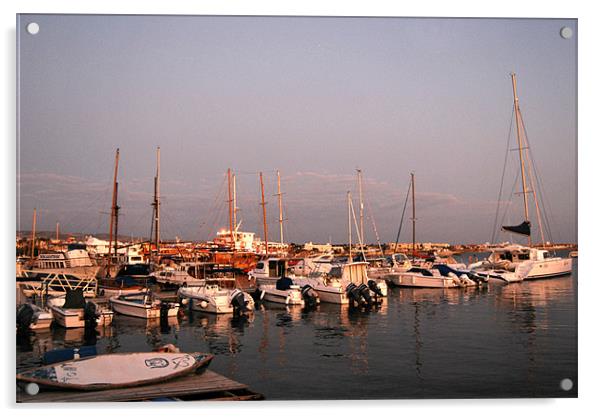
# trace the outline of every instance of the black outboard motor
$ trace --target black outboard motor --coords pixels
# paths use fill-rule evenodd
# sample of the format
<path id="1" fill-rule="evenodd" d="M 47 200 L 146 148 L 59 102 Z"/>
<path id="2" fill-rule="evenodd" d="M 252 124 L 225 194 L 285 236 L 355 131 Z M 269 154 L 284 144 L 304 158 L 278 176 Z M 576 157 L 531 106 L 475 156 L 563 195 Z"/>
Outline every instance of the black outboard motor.
<path id="1" fill-rule="evenodd" d="M 232 293 L 230 302 L 234 310 L 234 314 L 238 314 L 243 313 L 250 310 L 248 307 L 248 303 L 242 291 L 236 288 Z"/>
<path id="2" fill-rule="evenodd" d="M 167 322 L 168 314 L 169 310 L 171 306 L 171 303 L 165 301 L 161 301 L 160 306 L 160 319 L 162 320 L 166 320 Z"/>
<path id="3" fill-rule="evenodd" d="M 276 289 L 279 290 L 286 290 L 290 289 L 291 285 L 293 285 L 293 283 L 292 279 L 284 276 L 283 276 L 276 281 Z"/>
<path id="4" fill-rule="evenodd" d="M 354 283 L 349 283 L 351 284 L 348 284 L 345 291 L 349 300 L 349 303 L 350 307 L 356 306 L 361 306 L 363 303 L 362 297 L 361 293 L 359 289 Z"/>
<path id="5" fill-rule="evenodd" d="M 91 302 L 87 302 L 84 308 L 84 319 L 86 326 L 96 327 L 97 323 L 97 320 L 100 316 L 100 314 L 97 310 L 97 306 L 96 304 Z"/>
<path id="6" fill-rule="evenodd" d="M 369 308 L 372 306 L 373 302 L 369 287 L 365 284 L 361 283 L 357 288 L 367 307 Z"/>
<path id="7" fill-rule="evenodd" d="M 27 304 L 23 304 L 17 312 L 16 317 L 16 321 L 18 326 L 20 330 L 24 330 L 28 329 L 32 322 L 34 317 L 35 312 L 31 305 Z"/>
<path id="8" fill-rule="evenodd" d="M 370 290 L 378 296 L 382 297 L 384 296 L 382 292 L 375 281 L 373 280 L 369 280 L 368 282 L 368 286 Z"/>
<path id="9" fill-rule="evenodd" d="M 301 288 L 301 291 L 306 307 L 312 307 L 319 303 L 319 296 L 317 292 L 308 283 Z"/>

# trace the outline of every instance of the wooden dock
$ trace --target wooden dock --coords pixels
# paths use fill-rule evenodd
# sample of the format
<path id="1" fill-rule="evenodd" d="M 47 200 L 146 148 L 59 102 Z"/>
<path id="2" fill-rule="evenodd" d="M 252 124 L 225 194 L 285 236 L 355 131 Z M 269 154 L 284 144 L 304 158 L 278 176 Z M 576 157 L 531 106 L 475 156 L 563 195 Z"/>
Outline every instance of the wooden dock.
<path id="1" fill-rule="evenodd" d="M 31 396 L 17 387 L 17 403 L 62 402 L 113 402 L 167 400 L 180 401 L 218 400 L 227 401 L 262 400 L 264 396 L 250 390 L 248 386 L 225 377 L 212 371 L 208 370 L 199 375 L 195 374 L 185 376 L 161 383 L 137 387 L 92 391 L 64 391 L 42 388 L 37 395 Z"/>

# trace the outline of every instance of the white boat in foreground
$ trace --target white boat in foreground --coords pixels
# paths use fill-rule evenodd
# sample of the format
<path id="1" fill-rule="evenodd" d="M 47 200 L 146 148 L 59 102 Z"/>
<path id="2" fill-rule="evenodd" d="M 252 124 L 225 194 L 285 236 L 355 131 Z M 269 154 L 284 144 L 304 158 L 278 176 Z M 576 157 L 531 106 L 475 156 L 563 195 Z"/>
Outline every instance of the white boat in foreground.
<path id="1" fill-rule="evenodd" d="M 479 277 L 467 271 L 458 271 L 444 264 L 432 265 L 425 267 L 414 267 L 406 271 L 393 273 L 385 276 L 390 285 L 402 287 L 435 288 L 453 288 L 474 287 L 487 280 L 485 277 Z"/>
<path id="2" fill-rule="evenodd" d="M 47 305 L 51 312 L 55 322 L 59 325 L 66 328 L 80 328 L 89 325 L 95 327 L 102 327 L 109 326 L 112 322 L 114 312 L 92 301 L 86 301 L 80 291 L 69 291 L 65 296 L 51 297 L 47 300 Z"/>
<path id="3" fill-rule="evenodd" d="M 222 314 L 233 313 L 236 309 L 241 312 L 250 311 L 254 308 L 254 302 L 252 297 L 248 294 L 238 289 L 223 289 L 216 285 L 205 285 L 201 286 L 193 286 L 181 287 L 178 291 L 178 296 L 187 302 L 193 310 L 217 314 Z"/>
<path id="4" fill-rule="evenodd" d="M 167 380 L 206 368 L 212 360 L 213 355 L 201 353 L 143 352 L 141 353 L 126 353 L 91 356 L 57 363 L 19 373 L 16 377 L 17 381 L 61 388 L 83 390 L 101 390 L 115 388 L 139 386 Z"/>
<path id="5" fill-rule="evenodd" d="M 179 309 L 179 303 L 166 302 L 155 298 L 151 292 L 140 292 L 140 293 L 121 295 L 110 298 L 110 303 L 113 310 L 120 314 L 147 319 L 155 319 L 163 317 L 176 317 Z"/>

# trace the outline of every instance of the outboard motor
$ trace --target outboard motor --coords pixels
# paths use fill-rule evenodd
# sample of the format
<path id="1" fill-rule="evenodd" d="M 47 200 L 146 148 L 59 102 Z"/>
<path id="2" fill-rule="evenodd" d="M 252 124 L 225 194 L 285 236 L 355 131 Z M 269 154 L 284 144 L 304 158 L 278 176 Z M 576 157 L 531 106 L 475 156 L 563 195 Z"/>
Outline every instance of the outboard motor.
<path id="1" fill-rule="evenodd" d="M 368 282 L 368 286 L 370 290 L 378 296 L 383 297 L 383 293 L 382 292 L 375 281 L 373 280 L 369 280 Z"/>
<path id="2" fill-rule="evenodd" d="M 315 306 L 319 301 L 319 297 L 317 292 L 308 283 L 301 288 L 301 292 L 306 306 L 311 307 Z"/>
<path id="3" fill-rule="evenodd" d="M 163 320 L 167 320 L 168 316 L 168 313 L 171 306 L 171 303 L 165 301 L 161 301 L 160 306 L 160 319 Z"/>
<path id="4" fill-rule="evenodd" d="M 361 283 L 357 288 L 357 289 L 361 295 L 361 296 L 364 300 L 367 307 L 369 308 L 372 306 L 373 302 L 370 292 L 370 291 L 369 287 L 365 284 Z"/>
<path id="5" fill-rule="evenodd" d="M 351 283 L 347 285 L 346 290 L 345 289 L 348 299 L 349 299 L 350 307 L 357 305 L 357 306 L 361 306 L 363 303 L 362 297 L 361 293 L 359 289 L 354 283 Z"/>
<path id="6" fill-rule="evenodd" d="M 248 307 L 248 303 L 245 297 L 243 292 L 239 289 L 235 289 L 230 296 L 230 303 L 232 306 L 235 314 L 243 313 L 250 310 Z"/>
<path id="7" fill-rule="evenodd" d="M 16 321 L 19 329 L 23 330 L 28 329 L 33 321 L 35 312 L 31 305 L 27 304 L 23 304 L 17 312 L 16 317 Z"/>
<path id="8" fill-rule="evenodd" d="M 97 306 L 95 303 L 91 302 L 87 302 L 84 308 L 84 318 L 86 326 L 96 327 L 97 323 L 97 320 L 100 316 L 100 314 L 97 310 Z"/>

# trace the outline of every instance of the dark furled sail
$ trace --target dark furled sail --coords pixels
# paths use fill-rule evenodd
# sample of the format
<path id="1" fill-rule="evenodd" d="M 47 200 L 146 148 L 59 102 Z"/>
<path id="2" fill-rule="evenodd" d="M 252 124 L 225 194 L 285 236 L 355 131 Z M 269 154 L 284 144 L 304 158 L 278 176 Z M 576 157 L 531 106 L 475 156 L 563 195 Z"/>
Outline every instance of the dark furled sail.
<path id="1" fill-rule="evenodd" d="M 530 221 L 525 221 L 519 225 L 513 226 L 502 226 L 502 230 L 503 230 L 523 235 L 528 236 L 532 235 L 531 234 L 531 225 Z"/>

